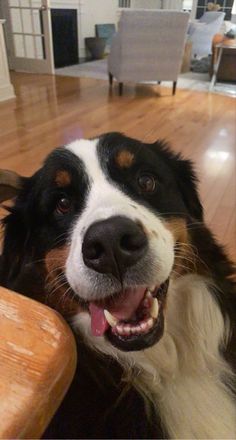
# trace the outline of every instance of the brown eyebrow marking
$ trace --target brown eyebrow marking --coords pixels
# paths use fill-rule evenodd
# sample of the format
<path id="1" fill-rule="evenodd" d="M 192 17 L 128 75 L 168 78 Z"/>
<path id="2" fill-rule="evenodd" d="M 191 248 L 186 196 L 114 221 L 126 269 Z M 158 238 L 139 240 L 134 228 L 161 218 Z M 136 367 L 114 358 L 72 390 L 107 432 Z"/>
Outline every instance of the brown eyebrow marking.
<path id="1" fill-rule="evenodd" d="M 134 154 L 127 150 L 121 150 L 116 156 L 115 160 L 118 166 L 122 168 L 129 168 L 132 164 L 134 160 Z"/>
<path id="2" fill-rule="evenodd" d="M 65 170 L 60 170 L 56 173 L 55 180 L 56 184 L 60 187 L 64 187 L 69 185 L 71 182 L 71 177 L 69 173 Z"/>

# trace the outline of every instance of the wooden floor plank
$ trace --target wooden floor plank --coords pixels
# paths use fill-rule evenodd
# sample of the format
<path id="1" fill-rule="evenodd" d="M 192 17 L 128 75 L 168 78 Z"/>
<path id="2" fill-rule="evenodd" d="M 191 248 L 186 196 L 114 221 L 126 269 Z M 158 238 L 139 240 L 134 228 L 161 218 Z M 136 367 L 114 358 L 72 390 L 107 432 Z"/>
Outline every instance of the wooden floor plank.
<path id="1" fill-rule="evenodd" d="M 221 242 L 225 244 L 232 258 L 236 259 L 235 230 L 236 186 L 235 182 L 236 168 L 236 100 L 225 96 L 179 89 L 174 97 L 171 93 L 171 89 L 154 86 L 140 85 L 136 86 L 129 84 L 125 86 L 123 98 L 118 96 L 116 85 L 111 93 L 106 82 L 100 80 L 13 73 L 12 78 L 18 99 L 0 103 L 0 167 L 15 170 L 25 175 L 30 175 L 38 168 L 47 154 L 54 148 L 82 136 L 92 137 L 108 131 L 120 131 L 128 135 L 150 142 L 160 138 L 168 140 L 174 150 L 193 160 L 201 180 L 199 187 L 206 213 L 206 219 Z"/>

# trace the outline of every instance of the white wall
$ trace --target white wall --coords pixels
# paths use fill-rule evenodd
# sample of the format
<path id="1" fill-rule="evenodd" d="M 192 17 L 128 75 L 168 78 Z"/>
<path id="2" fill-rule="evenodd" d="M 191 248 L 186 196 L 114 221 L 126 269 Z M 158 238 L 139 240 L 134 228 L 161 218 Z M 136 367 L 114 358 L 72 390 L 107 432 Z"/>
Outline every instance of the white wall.
<path id="1" fill-rule="evenodd" d="M 161 9 L 182 10 L 183 0 L 131 0 L 131 7 L 134 8 L 156 9 Z"/>
<path id="2" fill-rule="evenodd" d="M 160 9 L 162 5 L 162 0 L 131 0 L 131 6 L 132 8 L 136 8 L 155 9 Z"/>
<path id="3" fill-rule="evenodd" d="M 190 19 L 193 20 L 195 19 L 196 15 L 197 6 L 198 0 L 193 0 L 192 4 L 192 8 L 190 16 Z"/>
<path id="4" fill-rule="evenodd" d="M 118 0 L 82 0 L 80 8 L 80 19 L 78 27 L 80 34 L 80 39 L 79 46 L 80 56 L 84 56 L 85 47 L 84 40 L 87 37 L 91 37 L 95 36 L 95 24 L 113 23 L 117 26 L 118 16 Z"/>
<path id="5" fill-rule="evenodd" d="M 163 9 L 178 10 L 182 10 L 183 2 L 182 0 L 163 0 L 162 5 L 163 5 Z"/>
<path id="6" fill-rule="evenodd" d="M 184 0 L 171 0 L 131 0 L 131 6 L 132 8 L 136 8 L 161 9 L 174 9 L 181 10 L 184 5 L 185 8 L 187 4 L 188 6 L 192 5 L 191 18 L 192 19 L 194 19 L 196 14 L 197 0 Z"/>

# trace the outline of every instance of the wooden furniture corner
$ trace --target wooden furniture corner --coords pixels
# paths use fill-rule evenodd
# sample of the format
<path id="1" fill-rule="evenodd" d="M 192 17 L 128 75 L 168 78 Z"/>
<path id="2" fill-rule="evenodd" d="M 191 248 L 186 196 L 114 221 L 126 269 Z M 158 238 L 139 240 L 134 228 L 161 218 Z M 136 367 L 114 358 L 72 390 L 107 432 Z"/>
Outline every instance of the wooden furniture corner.
<path id="1" fill-rule="evenodd" d="M 213 88 L 216 81 L 223 81 L 236 82 L 236 38 L 232 39 L 220 34 L 216 34 L 213 39 L 212 46 L 212 53 L 210 71 L 210 75 L 212 78 L 211 83 L 211 89 Z"/>
<path id="2" fill-rule="evenodd" d="M 187 40 L 184 47 L 184 51 L 182 60 L 181 69 L 181 73 L 185 73 L 190 71 L 191 67 L 192 48 L 192 44 L 191 40 Z"/>
<path id="3" fill-rule="evenodd" d="M 0 287 L 0 426 L 0 439 L 40 438 L 61 402 L 72 380 L 76 365 L 76 344 L 72 333 L 68 326 L 58 314 L 46 306 L 23 296 Z"/>

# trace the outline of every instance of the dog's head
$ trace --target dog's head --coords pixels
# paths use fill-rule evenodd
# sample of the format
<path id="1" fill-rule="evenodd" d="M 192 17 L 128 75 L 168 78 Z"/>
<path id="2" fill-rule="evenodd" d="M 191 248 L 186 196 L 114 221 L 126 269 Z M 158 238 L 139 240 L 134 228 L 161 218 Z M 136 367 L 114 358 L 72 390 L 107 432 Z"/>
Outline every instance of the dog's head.
<path id="1" fill-rule="evenodd" d="M 187 222 L 202 221 L 202 208 L 197 195 L 194 174 L 190 163 L 170 152 L 163 143 L 145 144 L 116 133 L 110 133 L 93 140 L 78 140 L 63 148 L 56 149 L 49 155 L 41 169 L 31 178 L 23 178 L 20 186 L 17 178 L 17 197 L 12 212 L 6 219 L 6 235 L 3 256 L 6 260 L 10 240 L 15 252 L 15 262 L 7 260 L 11 267 L 11 278 L 18 276 L 23 266 L 43 258 L 48 278 L 62 297 L 70 296 L 77 305 L 76 313 L 87 314 L 91 322 L 90 332 L 95 337 L 103 336 L 111 344 L 123 351 L 139 350 L 155 344 L 163 335 L 165 310 L 169 280 L 176 272 L 180 273 L 183 267 L 175 263 L 181 256 L 182 245 L 187 247 Z"/>

